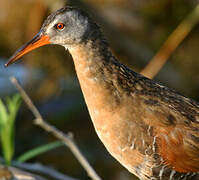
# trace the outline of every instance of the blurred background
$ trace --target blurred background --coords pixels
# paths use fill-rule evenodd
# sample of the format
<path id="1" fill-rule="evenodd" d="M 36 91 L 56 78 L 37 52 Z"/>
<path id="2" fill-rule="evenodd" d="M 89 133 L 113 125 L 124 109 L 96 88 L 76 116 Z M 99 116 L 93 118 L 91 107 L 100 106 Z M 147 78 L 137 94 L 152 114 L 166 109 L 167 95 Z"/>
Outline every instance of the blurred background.
<path id="1" fill-rule="evenodd" d="M 76 6 L 86 10 L 98 22 L 107 38 L 114 53 L 121 61 L 135 71 L 140 72 L 150 61 L 177 26 L 189 15 L 198 4 L 198 0 L 16 0 L 0 0 L 0 97 L 3 98 L 17 92 L 9 80 L 9 76 L 16 76 L 36 105 L 46 121 L 54 125 L 65 133 L 72 132 L 79 147 L 85 156 L 102 179 L 113 180 L 128 180 L 136 178 L 132 175 L 110 156 L 98 138 L 95 132 L 86 108 L 75 72 L 71 56 L 61 47 L 52 45 L 43 47 L 36 50 L 23 57 L 23 62 L 14 64 L 8 68 L 5 69 L 3 65 L 12 54 L 23 44 L 29 40 L 38 32 L 43 21 L 50 13 L 66 5 Z M 199 57 L 199 25 L 196 25 L 169 58 L 167 62 L 154 79 L 163 84 L 175 89 L 181 93 L 194 99 L 199 100 Z M 23 103 L 17 119 L 16 134 L 16 148 L 15 157 L 23 152 L 35 147 L 55 140 L 55 138 L 32 124 L 34 117 Z M 85 171 L 67 148 L 62 147 L 41 155 L 30 162 L 38 162 L 52 167 L 70 176 L 85 180 L 89 179 Z"/>

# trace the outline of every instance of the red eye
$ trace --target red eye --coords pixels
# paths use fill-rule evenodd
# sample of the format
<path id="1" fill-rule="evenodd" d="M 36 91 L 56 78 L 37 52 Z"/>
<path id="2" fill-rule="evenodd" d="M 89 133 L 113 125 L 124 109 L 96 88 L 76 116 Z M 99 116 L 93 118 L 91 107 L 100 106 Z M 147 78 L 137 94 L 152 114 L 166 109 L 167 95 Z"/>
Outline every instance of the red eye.
<path id="1" fill-rule="evenodd" d="M 59 23 L 55 25 L 56 29 L 60 30 L 64 29 L 65 25 L 63 23 Z"/>

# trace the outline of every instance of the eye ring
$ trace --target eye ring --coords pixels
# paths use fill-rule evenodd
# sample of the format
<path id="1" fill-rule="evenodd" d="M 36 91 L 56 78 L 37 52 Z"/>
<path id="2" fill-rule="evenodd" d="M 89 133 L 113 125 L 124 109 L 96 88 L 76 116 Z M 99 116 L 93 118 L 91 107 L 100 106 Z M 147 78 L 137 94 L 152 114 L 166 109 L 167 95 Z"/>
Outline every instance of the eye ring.
<path id="1" fill-rule="evenodd" d="M 59 30 L 63 30 L 65 26 L 65 24 L 61 23 L 57 23 L 55 26 L 55 28 Z"/>

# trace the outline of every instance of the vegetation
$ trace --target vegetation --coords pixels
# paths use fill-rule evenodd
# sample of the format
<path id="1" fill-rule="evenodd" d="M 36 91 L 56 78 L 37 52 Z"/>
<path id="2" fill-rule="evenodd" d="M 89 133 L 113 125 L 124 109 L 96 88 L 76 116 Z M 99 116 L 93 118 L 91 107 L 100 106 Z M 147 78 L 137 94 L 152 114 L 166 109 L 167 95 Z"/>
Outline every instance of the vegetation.
<path id="1" fill-rule="evenodd" d="M 3 153 L 5 161 L 7 165 L 10 165 L 14 154 L 14 139 L 15 125 L 15 121 L 17 113 L 19 109 L 21 100 L 20 101 L 20 97 L 17 93 L 17 95 L 14 95 L 12 98 L 8 97 L 5 100 L 5 105 L 1 99 L 0 100 L 0 137 L 2 148 Z"/>
<path id="2" fill-rule="evenodd" d="M 13 158 L 15 149 L 15 124 L 17 113 L 20 107 L 21 101 L 21 97 L 17 94 L 12 97 L 13 98 L 8 97 L 5 99 L 5 103 L 0 98 L 0 139 L 3 155 L 5 162 L 6 165 L 11 165 L 11 162 Z M 58 141 L 56 142 L 51 143 L 43 145 L 42 145 L 22 154 L 22 155 L 15 159 L 19 163 L 21 163 L 27 161 L 32 158 L 55 148 L 62 146 L 63 144 L 64 143 Z"/>

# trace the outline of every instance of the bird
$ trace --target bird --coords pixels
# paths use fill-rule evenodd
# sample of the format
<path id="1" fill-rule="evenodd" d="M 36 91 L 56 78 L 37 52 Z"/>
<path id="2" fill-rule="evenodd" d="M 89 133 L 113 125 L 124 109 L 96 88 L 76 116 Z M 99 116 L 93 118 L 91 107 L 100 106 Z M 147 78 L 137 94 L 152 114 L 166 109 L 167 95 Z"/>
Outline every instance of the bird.
<path id="1" fill-rule="evenodd" d="M 160 84 L 153 80 L 147 78 L 140 74 L 135 72 L 120 62 L 113 54 L 110 47 L 99 26 L 88 13 L 76 7 L 70 7 L 66 6 L 49 15 L 44 22 L 38 34 L 31 40 L 13 54 L 6 65 L 6 67 L 19 59 L 28 52 L 41 46 L 49 44 L 54 44 L 63 46 L 72 56 L 75 68 L 80 85 L 95 131 L 109 153 L 123 166 L 130 172 L 142 180 L 178 180 L 199 179 L 199 103 L 178 93 L 174 90 Z"/>

